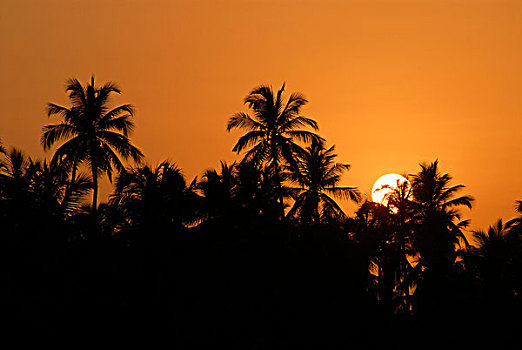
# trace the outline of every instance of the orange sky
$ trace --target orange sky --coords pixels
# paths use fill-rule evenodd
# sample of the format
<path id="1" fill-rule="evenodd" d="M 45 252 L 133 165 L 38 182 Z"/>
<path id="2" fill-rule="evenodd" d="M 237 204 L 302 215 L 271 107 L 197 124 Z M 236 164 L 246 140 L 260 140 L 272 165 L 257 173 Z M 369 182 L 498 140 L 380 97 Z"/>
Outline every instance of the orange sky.
<path id="1" fill-rule="evenodd" d="M 514 216 L 514 201 L 522 197 L 522 1 L 435 1 L 262 0 L 112 1 L 2 0 L 0 4 L 0 136 L 5 144 L 19 147 L 36 157 L 44 157 L 39 141 L 42 126 L 49 122 L 44 111 L 46 102 L 68 103 L 63 89 L 66 77 L 76 77 L 86 83 L 93 72 L 100 83 L 113 79 L 121 85 L 124 94 L 114 102 L 132 102 L 137 108 L 136 131 L 132 139 L 146 154 L 148 162 L 155 164 L 166 158 L 178 163 L 189 177 L 200 175 L 206 168 L 219 166 L 219 159 L 230 161 L 238 158 L 230 151 L 240 132 L 226 133 L 225 122 L 235 111 L 246 111 L 241 101 L 252 88 L 264 82 L 278 88 L 285 80 L 288 92 L 300 91 L 311 101 L 302 111 L 319 122 L 321 134 L 338 149 L 339 159 L 352 164 L 352 169 L 344 178 L 344 183 L 357 186 L 367 194 L 377 177 L 389 172 L 409 173 L 418 171 L 418 163 L 438 158 L 443 170 L 453 175 L 456 183 L 467 184 L 467 192 L 478 200 L 471 214 L 473 228 L 484 228 L 500 217 L 507 219 Z"/>

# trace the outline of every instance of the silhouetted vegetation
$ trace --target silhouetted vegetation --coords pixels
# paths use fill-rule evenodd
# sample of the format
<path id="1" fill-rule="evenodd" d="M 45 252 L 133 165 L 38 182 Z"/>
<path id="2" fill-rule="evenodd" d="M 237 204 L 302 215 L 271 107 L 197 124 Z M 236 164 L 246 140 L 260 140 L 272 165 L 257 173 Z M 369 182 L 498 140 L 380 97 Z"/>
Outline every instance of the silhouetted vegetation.
<path id="1" fill-rule="evenodd" d="M 327 147 L 315 120 L 299 115 L 307 99 L 295 92 L 284 102 L 284 86 L 276 92 L 266 85 L 253 89 L 244 100 L 253 115 L 240 112 L 229 119 L 226 129 L 245 129 L 232 151 L 245 154 L 236 162 L 205 171 L 200 178 L 187 179 L 179 165 L 166 161 L 156 166 L 146 165 L 141 152 L 130 141 L 134 108 L 129 104 L 108 108 L 109 94 L 121 92 L 113 82 L 96 88 L 93 78 L 85 88 L 76 78 L 67 82 L 71 108 L 48 104 L 48 114 L 61 116 L 62 122 L 44 127 L 41 142 L 46 150 L 60 142 L 49 162 L 32 159 L 21 151 L 0 145 L 0 253 L 2 317 L 8 333 L 27 337 L 44 335 L 57 342 L 72 334 L 80 343 L 86 338 L 123 343 L 165 341 L 168 348 L 289 349 L 407 348 L 432 346 L 505 348 L 510 344 L 520 344 L 522 273 L 522 201 L 517 201 L 517 218 L 495 223 L 486 231 L 465 232 L 470 222 L 462 219 L 462 208 L 472 208 L 473 197 L 459 194 L 465 187 L 453 184 L 451 176 L 442 172 L 437 161 L 420 165 L 419 171 L 408 176 L 411 186 L 402 185 L 389 195 L 387 206 L 363 199 L 357 188 L 339 185 L 349 165 L 337 161 L 334 146 Z M 104 173 L 110 177 L 117 170 L 113 191 L 107 202 L 97 203 L 98 178 Z M 353 217 L 344 212 L 335 199 L 349 199 L 359 205 Z M 124 165 L 120 157 L 136 163 Z"/>

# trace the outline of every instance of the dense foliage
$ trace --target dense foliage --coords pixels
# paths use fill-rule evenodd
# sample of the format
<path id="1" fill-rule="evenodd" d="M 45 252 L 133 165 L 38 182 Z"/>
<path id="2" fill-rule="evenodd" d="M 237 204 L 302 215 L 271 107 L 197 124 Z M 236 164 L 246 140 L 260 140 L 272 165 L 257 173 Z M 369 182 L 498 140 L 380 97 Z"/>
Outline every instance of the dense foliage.
<path id="1" fill-rule="evenodd" d="M 340 186 L 341 177 L 350 167 L 337 161 L 335 151 L 318 133 L 318 123 L 299 114 L 307 99 L 296 92 L 284 103 L 284 85 L 276 94 L 267 85 L 254 89 L 244 101 L 254 114 L 238 113 L 229 119 L 227 129 L 240 128 L 247 130 L 233 150 L 245 154 L 239 161 L 206 171 L 201 177 L 188 181 L 179 166 L 166 161 L 157 166 L 145 165 L 124 166 L 117 154 L 139 162 L 143 155 L 129 140 L 134 109 L 130 105 L 108 108 L 108 94 L 120 91 L 112 82 L 97 89 L 93 80 L 85 88 L 74 78 L 66 87 L 73 106 L 69 108 L 49 104 L 49 114 L 62 116 L 63 122 L 44 127 L 42 142 L 47 149 L 62 139 L 50 162 L 30 159 L 21 151 L 0 146 L 0 255 L 2 316 L 11 334 L 44 334 L 58 341 L 66 335 L 95 339 L 111 339 L 120 344 L 144 339 L 149 343 L 162 339 L 171 349 L 214 348 L 223 344 L 232 349 L 278 349 L 299 348 L 322 349 L 445 346 L 485 346 L 501 349 L 517 339 L 521 324 L 522 260 L 522 201 L 517 201 L 517 217 L 505 223 L 500 220 L 486 231 L 466 232 L 468 221 L 461 219 L 461 209 L 472 207 L 473 197 L 458 194 L 465 186 L 453 184 L 451 176 L 442 172 L 437 161 L 420 165 L 420 171 L 408 176 L 412 187 L 401 186 L 389 196 L 387 206 L 363 200 L 356 187 Z M 97 177 L 112 173 L 114 166 L 118 173 L 108 202 L 97 205 Z M 358 211 L 350 218 L 334 200 L 341 198 L 358 202 Z M 91 191 L 95 192 L 91 204 L 84 203 Z"/>

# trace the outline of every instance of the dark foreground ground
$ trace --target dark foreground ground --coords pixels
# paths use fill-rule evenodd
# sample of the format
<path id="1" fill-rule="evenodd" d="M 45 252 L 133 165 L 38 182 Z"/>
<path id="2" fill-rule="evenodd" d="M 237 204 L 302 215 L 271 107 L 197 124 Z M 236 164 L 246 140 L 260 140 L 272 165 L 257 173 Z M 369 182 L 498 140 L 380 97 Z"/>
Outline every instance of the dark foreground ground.
<path id="1" fill-rule="evenodd" d="M 519 301 L 487 300 L 474 285 L 453 281 L 432 289 L 440 296 L 418 301 L 412 313 L 394 313 L 375 296 L 365 260 L 351 242 L 335 236 L 306 234 L 297 241 L 285 232 L 263 233 L 253 237 L 236 233 L 230 235 L 197 231 L 173 237 L 146 240 L 132 246 L 125 240 L 112 237 L 71 242 L 57 246 L 45 243 L 3 252 L 3 285 L 1 291 L 1 311 L 3 339 L 14 338 L 18 344 L 31 343 L 76 348 L 86 346 L 122 348 L 139 344 L 146 348 L 193 349 L 345 349 L 434 348 L 520 349 L 521 319 Z"/>

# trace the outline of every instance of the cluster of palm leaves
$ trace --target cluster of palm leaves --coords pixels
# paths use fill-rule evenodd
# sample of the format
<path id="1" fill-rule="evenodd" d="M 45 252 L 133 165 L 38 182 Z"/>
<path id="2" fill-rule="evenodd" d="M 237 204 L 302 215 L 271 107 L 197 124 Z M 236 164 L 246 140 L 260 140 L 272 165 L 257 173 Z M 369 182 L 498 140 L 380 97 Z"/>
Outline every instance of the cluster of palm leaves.
<path id="1" fill-rule="evenodd" d="M 87 176 L 82 174 L 73 178 L 70 177 L 71 170 L 67 162 L 58 161 L 50 163 L 46 161 L 34 160 L 15 147 L 7 151 L 2 150 L 3 157 L 0 161 L 0 195 L 3 213 L 12 212 L 22 214 L 29 210 L 42 211 L 53 217 L 65 218 L 80 210 L 83 203 L 83 198 L 92 188 L 92 180 Z"/>

